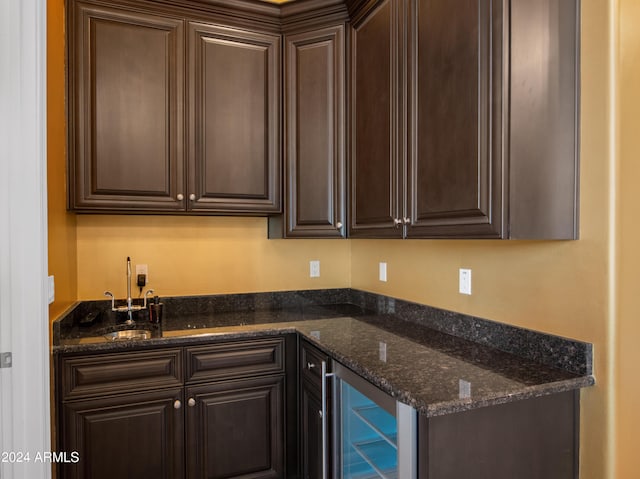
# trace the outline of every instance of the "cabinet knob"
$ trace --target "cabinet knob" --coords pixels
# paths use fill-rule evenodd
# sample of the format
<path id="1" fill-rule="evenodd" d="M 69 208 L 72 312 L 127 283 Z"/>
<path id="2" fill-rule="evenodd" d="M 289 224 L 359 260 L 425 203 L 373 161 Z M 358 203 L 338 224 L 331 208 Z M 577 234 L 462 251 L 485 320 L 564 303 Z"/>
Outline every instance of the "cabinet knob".
<path id="1" fill-rule="evenodd" d="M 188 406 L 190 407 L 194 407 L 196 403 L 195 399 L 193 398 L 189 398 L 188 401 Z"/>
<path id="2" fill-rule="evenodd" d="M 307 364 L 307 369 L 310 370 L 316 367 L 317 366 L 313 363 L 309 362 Z"/>
<path id="3" fill-rule="evenodd" d="M 176 400 L 173 405 L 174 409 L 180 409 L 182 405 L 180 400 Z"/>
<path id="4" fill-rule="evenodd" d="M 404 217 L 403 219 L 403 223 L 406 225 L 410 225 L 411 223 L 411 219 L 407 217 Z"/>
<path id="5" fill-rule="evenodd" d="M 184 195 L 180 193 L 181 194 L 178 194 L 176 198 L 177 198 L 178 201 L 182 201 L 184 199 Z"/>
<path id="6" fill-rule="evenodd" d="M 323 413 L 322 410 L 318 410 L 318 414 L 321 419 L 323 417 Z"/>
<path id="7" fill-rule="evenodd" d="M 402 223 L 402 219 L 398 218 L 394 218 L 393 221 L 395 227 L 397 227 L 401 225 Z"/>
<path id="8" fill-rule="evenodd" d="M 196 200 L 196 195 L 192 193 L 192 194 L 189 195 L 189 200 L 194 201 Z"/>
<path id="9" fill-rule="evenodd" d="M 341 222 L 337 222 L 336 224 L 336 228 L 339 229 L 341 229 L 343 227 L 343 223 Z"/>

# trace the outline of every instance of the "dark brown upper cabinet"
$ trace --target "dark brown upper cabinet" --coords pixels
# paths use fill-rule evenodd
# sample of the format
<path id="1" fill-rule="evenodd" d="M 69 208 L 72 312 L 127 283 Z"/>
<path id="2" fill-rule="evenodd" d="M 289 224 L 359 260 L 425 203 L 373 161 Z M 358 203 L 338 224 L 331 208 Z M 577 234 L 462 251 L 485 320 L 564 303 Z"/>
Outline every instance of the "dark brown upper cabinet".
<path id="1" fill-rule="evenodd" d="M 578 42 L 578 0 L 519 0 L 508 2 L 493 0 L 463 0 L 453 12 L 447 0 L 378 1 L 372 9 L 362 1 L 356 10 L 353 28 L 351 101 L 352 169 L 350 235 L 355 237 L 573 239 L 578 238 Z"/>
<path id="2" fill-rule="evenodd" d="M 281 207 L 280 176 L 281 167 L 280 136 L 280 33 L 258 32 L 210 23 L 199 16 L 192 22 L 183 9 L 149 4 L 143 9 L 135 2 L 121 2 L 117 8 L 72 0 L 69 5 L 69 181 L 70 208 L 80 212 L 259 214 L 279 212 Z"/>
<path id="3" fill-rule="evenodd" d="M 291 35 L 285 36 L 285 88 L 286 108 L 285 123 L 287 143 L 285 152 L 284 191 L 284 216 L 271 218 L 269 227 L 270 237 L 344 237 L 346 233 L 345 206 L 344 95 L 344 25 L 339 25 Z"/>
<path id="4" fill-rule="evenodd" d="M 186 203 L 177 197 L 183 191 L 185 164 L 183 151 L 184 41 L 184 24 L 179 19 L 72 1 L 68 6 L 69 18 L 68 27 L 69 49 L 68 61 L 69 109 L 69 191 L 71 209 L 97 211 L 103 210 L 146 211 L 152 210 L 183 211 Z"/>
<path id="5" fill-rule="evenodd" d="M 249 32 L 215 25 L 188 23 L 189 69 L 189 169 L 191 173 L 188 178 L 189 208 L 194 211 L 229 212 L 278 212 L 280 208 L 280 77 L 280 35 Z"/>
<path id="6" fill-rule="evenodd" d="M 399 122 L 401 116 L 400 87 L 400 49 L 399 26 L 401 22 L 401 0 L 384 0 L 364 16 L 355 19 L 351 29 L 351 77 L 350 86 L 351 124 L 350 129 L 351 159 L 350 236 L 402 237 L 402 230 L 395 225 L 403 212 L 403 168 Z"/>
<path id="7" fill-rule="evenodd" d="M 284 40 L 284 117 L 285 139 L 284 162 L 284 215 L 269 217 L 269 238 L 345 238 L 347 229 L 346 219 L 345 108 L 345 22 L 348 18 L 346 8 L 338 2 L 314 2 L 320 9 L 311 2 L 290 5 L 283 11 L 285 35 Z M 327 21 L 327 13 L 332 13 Z"/>

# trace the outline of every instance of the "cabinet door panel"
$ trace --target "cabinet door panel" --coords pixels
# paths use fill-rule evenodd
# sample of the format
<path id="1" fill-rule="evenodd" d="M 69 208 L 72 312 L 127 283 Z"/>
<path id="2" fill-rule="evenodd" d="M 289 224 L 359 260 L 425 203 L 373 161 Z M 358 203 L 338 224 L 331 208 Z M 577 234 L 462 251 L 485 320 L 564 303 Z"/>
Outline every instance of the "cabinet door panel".
<path id="1" fill-rule="evenodd" d="M 195 194 L 195 200 L 190 201 L 190 209 L 248 212 L 276 212 L 280 209 L 279 106 L 280 101 L 279 80 L 279 37 L 190 22 L 189 26 L 190 90 L 190 188 L 189 194 Z"/>
<path id="2" fill-rule="evenodd" d="M 501 8 L 491 0 L 464 0 L 456 5 L 455 15 L 449 2 L 442 0 L 413 1 L 410 19 L 410 118 L 411 124 L 408 204 L 411 223 L 407 236 L 500 236 L 502 231 L 502 154 L 500 146 L 501 118 L 501 75 L 493 76 L 492 68 L 497 64 L 501 72 L 501 41 L 500 28 Z M 497 132 L 495 145 L 490 136 Z"/>
<path id="3" fill-rule="evenodd" d="M 394 219 L 398 218 L 401 207 L 398 187 L 402 174 L 398 158 L 397 109 L 399 104 L 397 96 L 398 88 L 398 69 L 397 30 L 399 1 L 386 0 L 361 23 L 352 27 L 351 58 L 352 73 L 351 84 L 351 209 L 350 236 L 378 235 L 385 236 L 401 236 L 402 229 L 394 227 Z"/>
<path id="4" fill-rule="evenodd" d="M 264 478 L 276 478 L 283 477 L 284 461 L 283 376 L 223 382 L 187 388 L 187 398 L 195 401 L 194 406 L 187 408 L 187 433 L 188 477 L 209 479 L 239 477 Z"/>
<path id="5" fill-rule="evenodd" d="M 286 119 L 288 146 L 286 152 L 286 180 L 287 184 L 286 237 L 342 237 L 344 229 L 337 225 L 345 222 L 344 195 L 344 26 L 337 26 L 286 37 L 286 75 L 287 115 Z"/>
<path id="6" fill-rule="evenodd" d="M 60 477 L 103 479 L 124 478 L 171 479 L 184 477 L 183 432 L 183 409 L 174 409 L 174 402 L 182 399 L 182 388 L 71 402 L 62 404 L 63 423 L 62 440 L 59 451 L 78 451 L 80 461 L 76 464 L 62 464 Z"/>
<path id="7" fill-rule="evenodd" d="M 323 475 L 322 460 L 322 419 L 321 414 L 322 408 L 320 392 L 315 385 L 303 378 L 301 382 L 301 436 L 301 458 L 303 479 L 322 479 Z M 327 464 L 328 471 L 330 469 Z"/>
<path id="8" fill-rule="evenodd" d="M 102 7 L 94 7 L 75 3 L 71 10 L 69 98 L 70 117 L 75 120 L 70 123 L 70 200 L 72 208 L 98 210 L 176 210 L 184 208 L 184 203 L 175 198 L 184 191 L 183 133 L 182 120 L 183 90 L 183 24 L 181 20 Z"/>

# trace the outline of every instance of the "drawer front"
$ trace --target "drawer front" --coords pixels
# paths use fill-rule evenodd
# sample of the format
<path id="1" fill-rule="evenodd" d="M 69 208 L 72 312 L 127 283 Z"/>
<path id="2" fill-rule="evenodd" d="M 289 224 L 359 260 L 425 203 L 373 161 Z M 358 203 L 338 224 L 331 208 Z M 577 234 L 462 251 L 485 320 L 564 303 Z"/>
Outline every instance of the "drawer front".
<path id="1" fill-rule="evenodd" d="M 164 350 L 129 352 L 120 352 L 108 354 L 100 354 L 68 358 L 63 358 L 61 367 L 62 377 L 62 395 L 64 400 L 133 391 L 138 391 L 151 388 L 181 386 L 183 382 L 182 369 L 182 349 L 169 349 Z"/>
<path id="2" fill-rule="evenodd" d="M 322 361 L 327 362 L 327 368 L 329 368 L 329 358 L 328 356 L 309 344 L 303 341 L 301 343 L 300 362 L 299 367 L 303 378 L 307 378 L 319 387 L 322 379 L 321 368 Z"/>
<path id="3" fill-rule="evenodd" d="M 197 382 L 280 373 L 284 373 L 284 338 L 276 338 L 274 339 L 261 339 L 248 341 L 225 343 L 196 347 L 186 348 L 186 382 Z"/>

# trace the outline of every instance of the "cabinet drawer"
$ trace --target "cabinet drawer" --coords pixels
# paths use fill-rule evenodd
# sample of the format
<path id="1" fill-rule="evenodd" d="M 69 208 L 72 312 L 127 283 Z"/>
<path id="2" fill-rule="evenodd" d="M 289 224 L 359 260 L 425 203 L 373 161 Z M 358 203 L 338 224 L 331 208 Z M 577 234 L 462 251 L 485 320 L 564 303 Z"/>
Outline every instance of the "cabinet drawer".
<path id="1" fill-rule="evenodd" d="M 215 380 L 278 373 L 284 373 L 284 338 L 278 338 L 218 344 L 186 348 L 186 381 L 194 382 Z"/>
<path id="2" fill-rule="evenodd" d="M 329 362 L 329 357 L 316 348 L 305 342 L 301 342 L 300 362 L 299 366 L 302 377 L 310 380 L 319 387 L 322 379 L 321 368 L 322 361 L 326 362 L 328 368 Z"/>
<path id="3" fill-rule="evenodd" d="M 183 382 L 182 377 L 182 358 L 181 349 L 169 349 L 152 351 L 122 352 L 67 358 L 62 358 L 62 392 L 63 400 L 132 391 L 138 391 L 150 388 L 181 386 Z"/>

